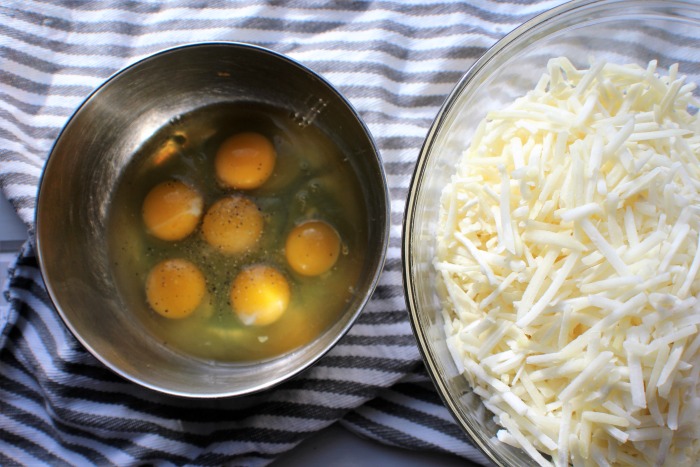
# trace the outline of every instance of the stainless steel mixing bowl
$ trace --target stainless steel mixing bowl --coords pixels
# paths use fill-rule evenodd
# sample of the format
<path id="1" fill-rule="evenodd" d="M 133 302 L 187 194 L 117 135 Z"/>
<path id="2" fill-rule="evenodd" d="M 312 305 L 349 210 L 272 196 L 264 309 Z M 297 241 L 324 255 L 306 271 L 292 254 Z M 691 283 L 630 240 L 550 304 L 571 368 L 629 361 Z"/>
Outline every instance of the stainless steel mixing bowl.
<path id="1" fill-rule="evenodd" d="M 373 293 L 382 269 L 388 242 L 389 224 L 389 204 L 385 176 L 378 151 L 366 126 L 345 98 L 318 74 L 282 55 L 260 47 L 237 43 L 204 43 L 183 46 L 157 53 L 124 69 L 98 88 L 76 111 L 60 135 L 50 155 L 40 185 L 36 222 L 37 250 L 42 273 L 55 308 L 78 340 L 111 370 L 136 383 L 165 393 L 194 397 L 234 396 L 262 390 L 285 380 L 313 364 L 347 332 Z M 301 125 L 314 124 L 338 145 L 363 183 L 363 198 L 355 201 L 364 204 L 371 219 L 362 271 L 352 299 L 334 325 L 305 347 L 270 361 L 248 364 L 213 363 L 171 351 L 152 338 L 126 308 L 114 281 L 108 260 L 106 227 L 115 185 L 132 156 L 156 130 L 166 125 L 171 118 L 213 103 L 239 102 L 267 104 L 285 110 Z"/>

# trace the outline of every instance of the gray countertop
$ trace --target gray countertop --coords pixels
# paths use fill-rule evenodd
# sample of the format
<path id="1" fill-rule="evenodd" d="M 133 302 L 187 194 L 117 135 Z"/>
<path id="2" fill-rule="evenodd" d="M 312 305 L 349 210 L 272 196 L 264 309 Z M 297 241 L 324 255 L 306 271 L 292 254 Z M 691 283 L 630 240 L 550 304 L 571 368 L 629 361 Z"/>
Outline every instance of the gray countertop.
<path id="1" fill-rule="evenodd" d="M 0 253 L 12 253 L 17 252 L 22 243 L 24 242 L 27 236 L 27 230 L 25 226 L 18 217 L 10 203 L 2 194 L 0 197 Z"/>

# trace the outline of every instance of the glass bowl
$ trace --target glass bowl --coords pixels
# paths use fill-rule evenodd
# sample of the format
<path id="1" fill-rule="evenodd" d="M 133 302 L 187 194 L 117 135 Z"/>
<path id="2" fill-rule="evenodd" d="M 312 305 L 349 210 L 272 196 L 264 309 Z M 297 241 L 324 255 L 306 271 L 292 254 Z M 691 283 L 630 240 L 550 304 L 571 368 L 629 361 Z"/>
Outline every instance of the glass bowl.
<path id="1" fill-rule="evenodd" d="M 644 66 L 652 59 L 656 59 L 660 70 L 678 62 L 681 73 L 687 76 L 689 81 L 700 83 L 700 4 L 687 2 L 611 0 L 607 1 L 575 1 L 557 7 L 525 23 L 506 36 L 487 52 L 470 68 L 445 101 L 428 133 L 414 172 L 407 200 L 403 229 L 402 255 L 405 296 L 413 328 L 427 368 L 443 401 L 458 423 L 479 448 L 498 465 L 538 465 L 529 455 L 498 440 L 495 435 L 500 428 L 454 363 L 445 341 L 444 322 L 436 282 L 437 278 L 433 260 L 436 255 L 436 237 L 441 191 L 448 184 L 462 153 L 468 146 L 477 126 L 490 111 L 502 108 L 535 87 L 550 58 L 565 56 L 577 67 L 587 68 L 591 57 L 619 64 L 634 63 Z"/>

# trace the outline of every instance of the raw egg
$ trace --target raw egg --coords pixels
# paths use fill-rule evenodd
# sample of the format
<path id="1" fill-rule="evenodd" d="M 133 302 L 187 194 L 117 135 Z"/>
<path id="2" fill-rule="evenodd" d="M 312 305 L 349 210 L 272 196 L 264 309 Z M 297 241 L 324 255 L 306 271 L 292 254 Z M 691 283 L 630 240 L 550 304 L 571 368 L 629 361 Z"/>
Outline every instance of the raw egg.
<path id="1" fill-rule="evenodd" d="M 168 259 L 159 263 L 149 272 L 146 283 L 146 294 L 148 303 L 153 310 L 165 317 L 173 319 L 181 319 L 190 315 L 199 305 L 205 294 L 206 285 L 204 276 L 197 266 L 184 259 Z"/>
<path id="2" fill-rule="evenodd" d="M 243 270 L 237 275 L 232 284 L 230 294 L 231 305 L 235 313 L 245 325 L 255 325 L 262 326 L 270 324 L 279 319 L 287 308 L 290 300 L 290 288 L 285 276 L 273 267 L 264 265 L 254 265 Z"/>
<path id="3" fill-rule="evenodd" d="M 221 144 L 215 156 L 215 169 L 219 181 L 229 188 L 247 190 L 257 188 L 263 184 L 270 176 L 274 170 L 276 159 L 276 151 L 270 140 L 261 134 L 253 132 L 244 132 L 230 137 Z"/>
<path id="4" fill-rule="evenodd" d="M 247 197 L 239 195 L 233 195 L 221 199 L 211 206 L 204 217 L 202 225 L 202 234 L 207 242 L 224 253 L 235 254 L 247 252 L 253 249 L 262 233 L 264 225 L 264 219 L 257 205 Z"/>
<path id="5" fill-rule="evenodd" d="M 302 223 L 293 228 L 287 237 L 285 247 L 285 253 L 288 264 L 297 273 L 307 276 L 317 276 L 329 270 L 337 261 L 340 251 L 340 236 L 332 226 L 322 220 L 311 220 Z"/>
<path id="6" fill-rule="evenodd" d="M 107 238 L 110 261 L 118 288 L 133 316 L 155 340 L 178 352 L 211 361 L 253 363 L 278 357 L 310 343 L 342 318 L 361 278 L 367 247 L 364 241 L 370 231 L 361 182 L 341 147 L 316 125 L 300 126 L 287 109 L 262 104 L 226 102 L 204 106 L 172 119 L 140 147 L 124 170 L 110 203 Z"/>
<path id="7" fill-rule="evenodd" d="M 142 217 L 149 233 L 157 238 L 170 241 L 181 240 L 193 232 L 197 226 L 203 210 L 203 200 L 198 191 L 184 183 L 176 180 L 169 180 L 158 184 L 151 189 L 143 201 L 142 210 Z"/>

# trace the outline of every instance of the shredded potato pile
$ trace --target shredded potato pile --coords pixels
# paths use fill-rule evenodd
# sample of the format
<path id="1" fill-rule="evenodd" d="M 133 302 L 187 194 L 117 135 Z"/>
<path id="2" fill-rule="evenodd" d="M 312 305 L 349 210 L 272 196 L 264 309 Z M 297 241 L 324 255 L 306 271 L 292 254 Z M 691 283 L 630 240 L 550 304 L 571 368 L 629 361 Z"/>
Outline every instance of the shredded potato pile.
<path id="1" fill-rule="evenodd" d="M 542 465 L 697 465 L 700 460 L 700 226 L 700 125 L 693 83 L 678 75 L 677 65 L 659 73 L 653 60 L 646 68 L 593 61 L 588 69 L 578 70 L 565 58 L 552 59 L 537 87 L 502 110 L 489 113 L 478 129 L 442 198 L 436 263 L 443 300 L 448 345 L 457 364 L 500 425 L 499 440 L 522 448 Z"/>

